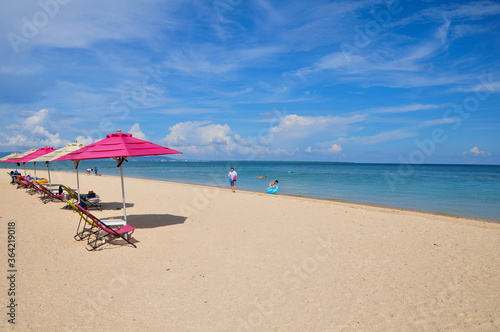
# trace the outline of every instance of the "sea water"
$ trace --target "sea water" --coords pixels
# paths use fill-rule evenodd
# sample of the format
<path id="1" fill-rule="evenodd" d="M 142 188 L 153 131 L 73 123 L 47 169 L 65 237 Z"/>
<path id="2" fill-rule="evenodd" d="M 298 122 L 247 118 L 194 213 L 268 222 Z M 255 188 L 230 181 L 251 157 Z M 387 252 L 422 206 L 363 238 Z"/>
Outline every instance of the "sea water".
<path id="1" fill-rule="evenodd" d="M 266 193 L 269 182 L 279 180 L 280 190 L 278 194 L 330 199 L 388 207 L 408 209 L 500 221 L 500 165 L 418 165 L 311 162 L 251 161 L 175 161 L 163 159 L 134 158 L 123 164 L 124 176 L 203 185 L 231 188 L 227 175 L 231 166 L 238 172 L 237 189 Z M 98 168 L 99 173 L 106 175 L 119 175 L 119 170 L 113 160 L 85 160 L 80 163 L 80 172 L 84 173 L 86 168 Z M 71 162 L 51 162 L 51 170 L 69 170 L 74 169 Z M 8 169 L 9 165 L 4 163 L 1 167 Z M 47 169 L 43 164 L 37 167 Z M 256 178 L 265 175 L 266 179 Z"/>

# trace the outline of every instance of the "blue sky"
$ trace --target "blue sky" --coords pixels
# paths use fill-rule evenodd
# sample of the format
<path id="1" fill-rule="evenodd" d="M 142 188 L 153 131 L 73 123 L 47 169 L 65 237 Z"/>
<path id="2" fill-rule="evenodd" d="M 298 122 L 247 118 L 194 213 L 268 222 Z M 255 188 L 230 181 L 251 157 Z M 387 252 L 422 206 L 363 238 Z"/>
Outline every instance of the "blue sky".
<path id="1" fill-rule="evenodd" d="M 40 0 L 31 2 L 5 1 L 0 5 L 0 151 L 21 151 L 46 145 L 58 148 L 76 139 L 84 144 L 96 141 L 119 128 L 134 135 L 184 152 L 182 159 L 229 160 L 305 160 L 409 163 L 465 163 L 500 164 L 500 1 L 271 1 L 267 0 L 113 1 Z"/>

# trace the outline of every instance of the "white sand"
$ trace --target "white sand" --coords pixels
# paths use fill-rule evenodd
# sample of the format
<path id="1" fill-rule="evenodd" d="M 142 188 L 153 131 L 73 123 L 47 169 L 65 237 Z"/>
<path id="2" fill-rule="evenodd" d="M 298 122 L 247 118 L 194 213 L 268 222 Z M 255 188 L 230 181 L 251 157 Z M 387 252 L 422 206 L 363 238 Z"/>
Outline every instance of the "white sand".
<path id="1" fill-rule="evenodd" d="M 8 183 L 7 174 L 0 184 L 1 219 L 0 237 L 3 272 L 7 277 L 7 222 L 16 222 L 16 326 L 7 323 L 8 279 L 1 277 L 0 298 L 4 311 L 0 329 L 27 331 L 101 330 L 168 331 L 402 331 L 445 330 L 498 331 L 500 327 L 500 224 L 429 214 L 319 200 L 238 191 L 234 195 L 230 190 L 129 178 L 125 182 L 129 223 L 137 227 L 132 237 L 138 248 L 116 241 L 97 252 L 86 251 L 86 243 L 73 240 L 79 218 L 61 203 L 43 204 L 36 194 L 32 196 Z M 94 190 L 105 202 L 103 211 L 94 211 L 99 218 L 120 217 L 121 190 L 119 177 L 80 175 L 82 191 Z M 76 187 L 75 173 L 51 173 L 54 182 Z"/>

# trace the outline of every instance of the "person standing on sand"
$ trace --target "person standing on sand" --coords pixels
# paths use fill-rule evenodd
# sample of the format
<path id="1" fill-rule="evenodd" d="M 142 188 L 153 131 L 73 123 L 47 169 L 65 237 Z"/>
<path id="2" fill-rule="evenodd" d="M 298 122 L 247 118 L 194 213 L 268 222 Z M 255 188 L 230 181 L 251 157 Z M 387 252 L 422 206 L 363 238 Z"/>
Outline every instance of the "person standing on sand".
<path id="1" fill-rule="evenodd" d="M 234 169 L 232 166 L 228 175 L 229 180 L 231 185 L 231 188 L 234 194 L 235 191 L 236 185 L 237 172 Z"/>
<path id="2" fill-rule="evenodd" d="M 96 166 L 94 169 L 96 177 L 98 175 L 98 171 Z"/>

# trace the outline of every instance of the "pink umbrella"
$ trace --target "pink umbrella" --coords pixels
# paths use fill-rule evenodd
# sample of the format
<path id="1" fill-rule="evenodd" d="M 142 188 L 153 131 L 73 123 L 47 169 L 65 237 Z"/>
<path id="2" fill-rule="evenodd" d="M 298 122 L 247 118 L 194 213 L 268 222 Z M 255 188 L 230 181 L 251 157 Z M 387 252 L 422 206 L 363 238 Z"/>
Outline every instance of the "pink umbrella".
<path id="1" fill-rule="evenodd" d="M 80 160 L 112 158 L 117 161 L 117 165 L 120 169 L 123 201 L 124 217 L 126 222 L 126 207 L 123 174 L 122 163 L 130 157 L 149 156 L 155 155 L 176 154 L 183 153 L 159 145 L 132 137 L 131 133 L 121 133 L 119 129 L 116 133 L 107 135 L 105 139 L 99 141 L 86 146 L 78 150 L 54 160 L 54 161 L 71 160 L 77 165 Z"/>
<path id="2" fill-rule="evenodd" d="M 43 147 L 33 152 L 22 157 L 17 159 L 8 159 L 2 162 L 8 162 L 23 163 L 27 162 L 51 152 L 55 150 L 54 148 L 50 147 Z M 35 179 L 36 177 L 36 162 L 34 162 L 34 163 Z"/>
<path id="3" fill-rule="evenodd" d="M 38 149 L 31 149 L 22 153 L 14 153 L 8 156 L 1 159 L 2 162 L 8 162 L 17 163 L 16 160 L 25 156 L 36 151 Z M 25 172 L 25 177 L 26 175 L 26 170 L 24 166 Z M 20 166 L 20 164 L 17 165 Z"/>

